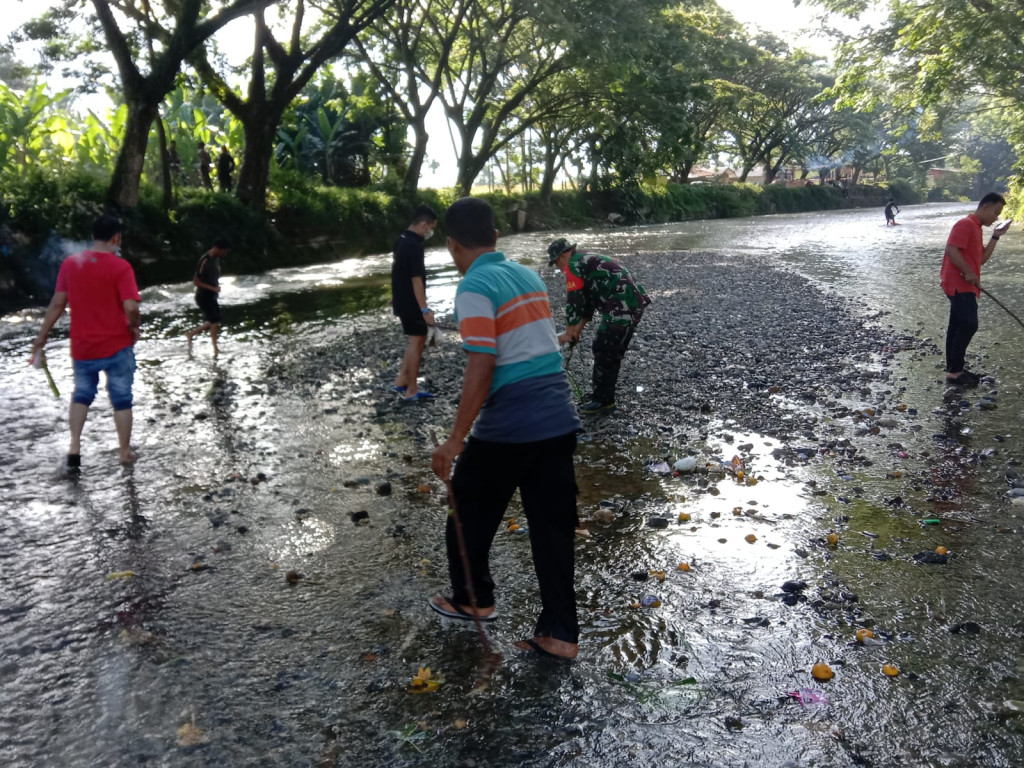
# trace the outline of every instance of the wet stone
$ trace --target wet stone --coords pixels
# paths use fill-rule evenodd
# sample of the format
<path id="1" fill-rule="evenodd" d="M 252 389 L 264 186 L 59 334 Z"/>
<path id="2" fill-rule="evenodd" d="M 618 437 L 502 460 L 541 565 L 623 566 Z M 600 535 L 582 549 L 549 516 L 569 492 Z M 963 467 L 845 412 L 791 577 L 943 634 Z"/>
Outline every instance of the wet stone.
<path id="1" fill-rule="evenodd" d="M 980 625 L 974 622 L 965 622 L 963 623 L 955 624 L 950 628 L 950 632 L 954 634 L 978 634 L 982 631 Z"/>
<path id="2" fill-rule="evenodd" d="M 801 580 L 791 580 L 784 583 L 781 588 L 784 592 L 791 593 L 799 593 L 808 587 L 807 583 Z"/>
<path id="3" fill-rule="evenodd" d="M 934 552 L 924 551 L 916 554 L 912 557 L 915 561 L 926 564 L 946 564 L 950 556 Z"/>
<path id="4" fill-rule="evenodd" d="M 392 492 L 392 486 L 390 482 L 386 480 L 376 483 L 375 489 L 376 493 L 381 496 L 389 496 Z"/>
<path id="5" fill-rule="evenodd" d="M 358 511 L 350 512 L 349 514 L 351 519 L 353 523 L 359 523 L 365 520 L 369 520 L 369 515 L 368 511 L 364 510 L 360 510 Z"/>
<path id="6" fill-rule="evenodd" d="M 733 731 L 743 730 L 744 725 L 740 717 L 732 716 L 726 716 L 724 721 L 726 729 Z"/>
<path id="7" fill-rule="evenodd" d="M 652 517 L 647 520 L 647 526 L 654 529 L 667 529 L 670 523 L 668 519 L 660 517 Z"/>
<path id="8" fill-rule="evenodd" d="M 638 571 L 630 574 L 631 579 L 638 582 L 643 582 L 647 581 L 649 577 L 649 573 L 646 571 Z"/>

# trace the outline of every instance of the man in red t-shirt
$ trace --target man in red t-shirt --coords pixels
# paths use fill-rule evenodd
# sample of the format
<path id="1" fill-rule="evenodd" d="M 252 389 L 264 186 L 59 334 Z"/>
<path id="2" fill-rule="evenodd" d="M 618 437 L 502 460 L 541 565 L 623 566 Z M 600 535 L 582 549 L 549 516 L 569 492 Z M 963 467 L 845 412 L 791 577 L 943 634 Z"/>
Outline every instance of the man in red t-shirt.
<path id="1" fill-rule="evenodd" d="M 977 386 L 981 376 L 965 370 L 965 356 L 967 348 L 978 327 L 977 299 L 981 291 L 980 284 L 981 266 L 989 260 L 999 238 L 1009 229 L 1009 220 L 995 229 L 987 245 L 983 245 L 982 227 L 992 225 L 999 218 L 1006 200 L 998 193 L 989 193 L 982 198 L 976 211 L 955 224 L 947 241 L 940 275 L 942 288 L 950 301 L 950 312 L 946 338 L 946 382 L 958 386 Z"/>
<path id="2" fill-rule="evenodd" d="M 100 371 L 106 372 L 108 393 L 114 410 L 114 419 L 120 447 L 120 461 L 126 464 L 136 460 L 130 445 L 132 425 L 132 388 L 135 366 L 133 346 L 139 338 L 140 318 L 140 297 L 132 267 L 117 255 L 121 240 L 121 222 L 113 216 L 103 215 L 93 223 L 93 248 L 67 257 L 60 267 L 54 295 L 47 310 L 41 329 L 33 344 L 34 354 L 43 348 L 54 325 L 69 306 L 71 313 L 70 341 L 75 383 L 69 414 L 71 436 L 65 471 L 76 471 L 80 465 L 80 440 L 89 409 L 97 392 Z"/>

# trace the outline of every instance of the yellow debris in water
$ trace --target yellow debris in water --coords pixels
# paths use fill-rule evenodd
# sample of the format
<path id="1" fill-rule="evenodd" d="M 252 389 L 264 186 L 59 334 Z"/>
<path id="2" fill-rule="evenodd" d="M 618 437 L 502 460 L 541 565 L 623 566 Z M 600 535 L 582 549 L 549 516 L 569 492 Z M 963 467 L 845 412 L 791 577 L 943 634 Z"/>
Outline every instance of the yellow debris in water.
<path id="1" fill-rule="evenodd" d="M 753 486 L 757 485 L 758 481 L 756 477 L 750 476 L 746 478 L 746 486 Z"/>
<path id="2" fill-rule="evenodd" d="M 947 555 L 949 551 L 946 547 L 940 545 L 936 547 L 935 552 L 940 555 Z"/>
<path id="3" fill-rule="evenodd" d="M 882 669 L 883 673 L 887 676 L 892 677 L 899 675 L 899 669 L 895 665 L 889 664 L 885 664 Z"/>
<path id="4" fill-rule="evenodd" d="M 109 579 L 122 579 L 131 578 L 135 576 L 134 572 L 130 570 L 126 570 L 122 571 L 116 571 L 108 574 L 107 577 Z"/>
<path id="5" fill-rule="evenodd" d="M 432 489 L 429 484 L 419 484 L 417 489 L 419 493 L 430 493 Z"/>
<path id="6" fill-rule="evenodd" d="M 834 675 L 833 671 L 829 665 L 822 662 L 817 662 L 812 668 L 812 675 L 816 680 L 825 681 L 832 679 Z"/>
<path id="7" fill-rule="evenodd" d="M 863 628 L 856 631 L 856 638 L 859 643 L 864 643 L 865 639 L 874 638 L 874 633 L 869 629 Z"/>
<path id="8" fill-rule="evenodd" d="M 742 515 L 743 511 L 742 507 L 734 507 L 732 511 L 733 515 L 738 516 Z"/>
<path id="9" fill-rule="evenodd" d="M 757 539 L 757 537 L 753 534 L 748 534 L 745 538 L 745 540 L 749 543 L 754 543 Z"/>
<path id="10" fill-rule="evenodd" d="M 662 582 L 666 579 L 666 571 L 662 570 L 649 570 L 649 575 L 653 576 L 657 581 Z"/>
<path id="11" fill-rule="evenodd" d="M 677 567 L 677 569 L 688 573 L 691 569 L 691 565 L 685 562 L 681 562 Z"/>
<path id="12" fill-rule="evenodd" d="M 833 547 L 837 546 L 839 540 L 838 535 L 834 533 L 829 533 L 827 539 L 828 545 Z"/>
<path id="13" fill-rule="evenodd" d="M 679 522 L 689 522 L 691 519 L 691 514 L 683 512 L 679 514 L 678 519 Z"/>
<path id="14" fill-rule="evenodd" d="M 508 530 L 511 532 L 517 531 L 522 527 L 515 523 L 513 523 L 508 526 Z"/>
<path id="15" fill-rule="evenodd" d="M 417 673 L 412 679 L 410 685 L 410 691 L 413 693 L 427 693 L 436 690 L 440 685 L 442 681 L 433 677 L 431 670 L 428 666 L 427 668 L 420 668 Z"/>

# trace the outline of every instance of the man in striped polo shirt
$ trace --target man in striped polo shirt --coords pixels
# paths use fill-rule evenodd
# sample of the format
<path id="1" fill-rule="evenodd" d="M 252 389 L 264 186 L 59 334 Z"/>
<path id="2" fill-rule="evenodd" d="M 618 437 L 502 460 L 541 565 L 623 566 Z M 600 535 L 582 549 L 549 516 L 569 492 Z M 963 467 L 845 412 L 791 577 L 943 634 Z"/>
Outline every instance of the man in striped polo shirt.
<path id="1" fill-rule="evenodd" d="M 562 363 L 545 284 L 534 271 L 508 260 L 495 249 L 497 235 L 490 206 L 481 199 L 461 198 L 445 214 L 446 245 L 462 278 L 454 304 L 464 347 L 468 354 L 461 399 L 450 437 L 433 452 L 432 469 L 443 481 L 450 477 L 454 458 L 459 457 L 452 479 L 454 501 L 462 524 L 476 605 L 472 606 L 453 520 L 448 517 L 446 539 L 452 594 L 432 598 L 430 608 L 450 618 L 491 621 L 497 617 L 488 557 L 491 544 L 515 490 L 519 489 L 529 529 L 533 559 L 541 594 L 542 610 L 532 638 L 516 643 L 522 649 L 569 659 L 577 656 L 579 631 L 574 586 L 574 537 L 578 522 L 573 455 L 580 425 Z"/>

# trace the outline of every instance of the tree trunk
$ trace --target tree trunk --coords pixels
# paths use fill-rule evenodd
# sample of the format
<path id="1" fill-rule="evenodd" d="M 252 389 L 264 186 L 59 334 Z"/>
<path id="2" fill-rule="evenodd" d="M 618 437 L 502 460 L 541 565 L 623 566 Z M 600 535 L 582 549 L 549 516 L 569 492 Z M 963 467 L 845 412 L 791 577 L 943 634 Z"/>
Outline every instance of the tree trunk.
<path id="1" fill-rule="evenodd" d="M 123 143 L 115 164 L 108 193 L 108 199 L 119 211 L 133 208 L 138 203 L 141 177 L 150 129 L 158 113 L 158 105 L 147 103 L 143 100 L 132 100 L 127 103 L 128 112 L 125 124 Z"/>
<path id="2" fill-rule="evenodd" d="M 158 113 L 155 120 L 158 134 L 161 163 L 161 177 L 163 192 L 163 202 L 164 210 L 167 211 L 173 207 L 173 195 L 172 180 L 169 162 L 166 132 L 163 119 Z"/>
<path id="3" fill-rule="evenodd" d="M 861 172 L 860 167 L 854 167 L 854 171 L 852 176 L 851 183 L 852 185 L 856 185 L 858 183 Z"/>
<path id="4" fill-rule="evenodd" d="M 242 160 L 238 176 L 237 195 L 249 208 L 262 213 L 265 209 L 270 165 L 274 148 L 274 141 L 281 116 L 266 111 L 261 114 L 256 114 L 243 122 L 244 138 L 245 143 Z"/>
<path id="5" fill-rule="evenodd" d="M 745 163 L 742 168 L 741 174 L 738 180 L 740 184 L 741 183 L 746 183 L 747 178 L 749 174 L 753 168 L 752 164 L 749 165 Z"/>
<path id="6" fill-rule="evenodd" d="M 544 167 L 540 190 L 540 198 L 543 200 L 549 200 L 553 192 L 553 186 L 557 170 L 557 163 L 556 165 L 557 153 L 549 146 L 545 146 Z"/>
<path id="7" fill-rule="evenodd" d="M 421 120 L 413 124 L 415 141 L 409 163 L 404 178 L 403 186 L 410 195 L 416 195 L 418 185 L 426 155 L 429 136 Z"/>

